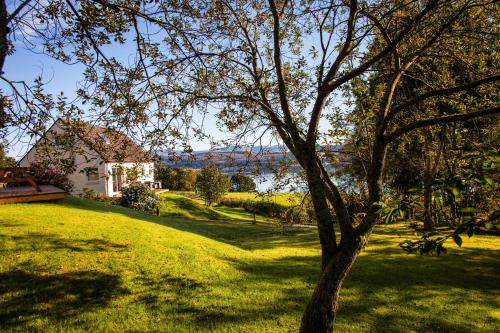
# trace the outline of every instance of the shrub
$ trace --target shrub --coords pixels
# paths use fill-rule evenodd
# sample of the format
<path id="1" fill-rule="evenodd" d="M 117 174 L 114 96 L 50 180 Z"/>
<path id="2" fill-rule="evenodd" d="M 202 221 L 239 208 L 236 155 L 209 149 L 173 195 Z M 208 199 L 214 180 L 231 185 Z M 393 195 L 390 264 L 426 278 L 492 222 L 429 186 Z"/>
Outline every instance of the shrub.
<path id="1" fill-rule="evenodd" d="M 204 199 L 207 206 L 211 206 L 213 203 L 217 203 L 229 189 L 231 187 L 229 178 L 222 173 L 215 165 L 208 165 L 202 169 L 200 173 L 196 179 L 196 191 L 198 195 Z"/>
<path id="2" fill-rule="evenodd" d="M 138 182 L 134 182 L 126 187 L 122 188 L 121 192 L 120 205 L 131 208 L 147 212 L 151 212 L 160 205 L 160 200 L 153 190 L 152 190 L 147 186 Z"/>
<path id="3" fill-rule="evenodd" d="M 219 204 L 224 206 L 242 208 L 251 213 L 279 220 L 284 223 L 293 224 L 315 224 L 314 212 L 310 200 L 305 201 L 303 204 L 294 206 L 292 207 L 269 201 L 255 201 L 246 199 L 228 198 L 224 198 L 219 201 Z"/>
<path id="4" fill-rule="evenodd" d="M 104 195 L 100 193 L 95 192 L 94 190 L 87 188 L 83 188 L 81 193 L 79 195 L 80 197 L 85 199 L 114 204 L 119 204 L 120 198 L 114 197 L 109 197 Z"/>
<path id="5" fill-rule="evenodd" d="M 40 162 L 35 161 L 30 164 L 29 171 L 30 174 L 36 182 L 40 185 L 44 185 L 49 184 L 63 189 L 68 192 L 73 188 L 73 184 L 67 177 L 66 173 L 60 168 Z"/>

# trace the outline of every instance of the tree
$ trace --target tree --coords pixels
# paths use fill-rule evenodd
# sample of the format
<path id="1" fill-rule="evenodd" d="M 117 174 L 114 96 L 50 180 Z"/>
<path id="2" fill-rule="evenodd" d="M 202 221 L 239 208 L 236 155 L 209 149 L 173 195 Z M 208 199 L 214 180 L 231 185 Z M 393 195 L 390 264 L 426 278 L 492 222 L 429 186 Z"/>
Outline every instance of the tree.
<path id="1" fill-rule="evenodd" d="M 231 185 L 229 178 L 222 173 L 215 165 L 208 165 L 203 168 L 199 174 L 196 179 L 196 192 L 204 199 L 207 206 L 211 206 L 213 203 L 217 203 L 229 190 Z"/>
<path id="2" fill-rule="evenodd" d="M 5 147 L 4 145 L 0 143 L 0 168 L 8 168 L 15 167 L 16 165 L 16 161 L 12 158 L 6 155 Z"/>
<path id="3" fill-rule="evenodd" d="M 231 176 L 231 191 L 238 192 L 251 192 L 255 191 L 256 187 L 256 185 L 252 177 L 245 175 L 241 173 L 238 173 Z"/>
<path id="4" fill-rule="evenodd" d="M 196 179 L 199 171 L 193 169 L 177 168 L 173 168 L 159 164 L 157 164 L 155 174 L 156 180 L 161 181 L 162 187 L 170 190 L 179 191 L 194 191 L 195 189 Z"/>
<path id="5" fill-rule="evenodd" d="M 317 222 L 321 254 L 320 278 L 302 318 L 301 332 L 329 332 L 333 330 L 341 285 L 378 222 L 380 205 L 384 200 L 384 179 L 388 149 L 406 135 L 421 129 L 483 117 L 495 122 L 500 111 L 497 97 L 499 75 L 495 25 L 490 23 L 499 21 L 499 12 L 494 2 L 477 0 L 377 1 L 338 0 L 297 2 L 268 0 L 217 1 L 161 2 L 88 0 L 79 2 L 68 0 L 64 2 L 49 2 L 50 10 L 40 11 L 36 21 L 56 22 L 57 30 L 41 37 L 47 52 L 64 62 L 79 61 L 87 66 L 85 89 L 79 90 L 81 101 L 93 106 L 87 113 L 102 122 L 129 127 L 142 126 L 148 129 L 145 139 L 150 145 L 167 145 L 178 139 L 189 151 L 189 140 L 205 138 L 207 134 L 202 122 L 194 118 L 193 113 L 215 114 L 218 123 L 233 135 L 236 143 L 259 142 L 266 133 L 277 137 L 289 150 L 305 173 Z M 338 119 L 345 118 L 349 128 L 358 125 L 360 117 L 355 116 L 355 103 L 364 115 L 363 130 L 365 134 L 359 145 L 365 161 L 368 210 L 361 221 L 354 220 L 347 209 L 345 200 L 325 165 L 331 155 L 327 148 L 338 137 Z M 136 44 L 135 63 L 130 56 L 124 61 L 106 56 L 103 46 L 112 42 Z M 45 111 L 48 104 L 22 103 L 34 116 Z M 423 83 L 406 93 L 406 80 L 410 76 Z M 18 110 L 13 106 L 7 110 L 15 118 Z M 324 129 L 325 119 L 335 126 Z M 44 101 L 36 89 L 33 95 Z M 73 114 L 85 113 L 73 107 Z"/>

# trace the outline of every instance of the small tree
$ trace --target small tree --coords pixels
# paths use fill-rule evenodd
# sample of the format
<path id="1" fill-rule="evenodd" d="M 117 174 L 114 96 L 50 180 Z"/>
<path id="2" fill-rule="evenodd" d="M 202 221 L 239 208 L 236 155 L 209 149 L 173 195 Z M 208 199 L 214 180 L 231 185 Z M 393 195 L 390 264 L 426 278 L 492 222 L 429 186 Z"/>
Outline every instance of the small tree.
<path id="1" fill-rule="evenodd" d="M 253 179 L 249 176 L 239 173 L 238 173 L 231 176 L 231 191 L 236 192 L 250 192 L 255 191 L 256 187 L 256 185 Z"/>
<path id="2" fill-rule="evenodd" d="M 196 179 L 196 190 L 197 194 L 201 196 L 205 200 L 205 204 L 209 206 L 219 201 L 225 193 L 227 193 L 231 186 L 231 183 L 228 177 L 223 174 L 215 165 L 208 165 L 203 168 L 199 174 Z"/>

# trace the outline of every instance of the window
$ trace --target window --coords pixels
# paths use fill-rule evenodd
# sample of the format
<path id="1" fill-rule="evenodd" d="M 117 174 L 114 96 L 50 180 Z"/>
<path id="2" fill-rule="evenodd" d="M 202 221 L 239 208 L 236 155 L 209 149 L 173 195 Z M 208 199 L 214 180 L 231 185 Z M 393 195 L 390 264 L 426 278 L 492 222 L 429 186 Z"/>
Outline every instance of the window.
<path id="1" fill-rule="evenodd" d="M 96 168 L 89 168 L 87 171 L 87 180 L 95 182 L 95 181 L 99 181 L 99 176 L 98 169 Z"/>
<path id="2" fill-rule="evenodd" d="M 154 169 L 151 165 L 149 169 L 149 175 L 152 177 L 154 174 Z"/>

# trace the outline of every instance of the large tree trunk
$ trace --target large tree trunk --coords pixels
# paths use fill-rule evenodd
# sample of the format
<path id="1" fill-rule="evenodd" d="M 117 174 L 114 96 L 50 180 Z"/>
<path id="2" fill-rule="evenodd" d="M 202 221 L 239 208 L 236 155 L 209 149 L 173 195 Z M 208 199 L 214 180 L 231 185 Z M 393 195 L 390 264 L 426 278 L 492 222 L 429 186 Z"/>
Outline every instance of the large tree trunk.
<path id="1" fill-rule="evenodd" d="M 439 137 L 440 141 L 437 150 L 432 144 L 432 137 L 429 133 L 424 143 L 425 155 L 424 161 L 425 163 L 423 179 L 424 191 L 424 214 L 423 218 L 424 222 L 424 229 L 429 230 L 433 229 L 437 221 L 437 211 L 432 199 L 432 185 L 438 171 L 441 157 L 444 147 L 445 140 L 443 138 L 441 133 Z"/>
<path id="2" fill-rule="evenodd" d="M 337 246 L 333 226 L 333 215 L 327 201 L 326 196 L 327 189 L 320 175 L 320 170 L 315 169 L 314 164 L 305 164 L 309 188 L 315 210 L 318 226 L 318 232 L 322 247 L 322 268 L 320 278 L 309 303 L 302 317 L 300 333 L 328 333 L 333 331 L 341 286 L 357 257 L 366 239 L 375 225 L 377 218 L 376 211 L 379 209 L 372 205 L 365 218 L 363 227 L 357 230 L 348 226 L 352 226 L 348 212 L 343 209 L 342 205 L 337 205 L 335 210 L 337 223 L 342 231 L 340 242 Z M 374 148 L 372 167 L 370 173 L 369 181 L 370 201 L 374 203 L 382 200 L 382 177 L 386 150 L 382 141 Z"/>
<path id="3" fill-rule="evenodd" d="M 333 257 L 323 270 L 319 281 L 308 305 L 303 315 L 300 330 L 301 333 L 315 333 L 332 332 L 333 330 L 339 299 L 340 290 L 343 282 L 358 255 L 362 245 L 360 237 L 356 240 L 352 240 L 349 245 L 335 253 Z"/>

